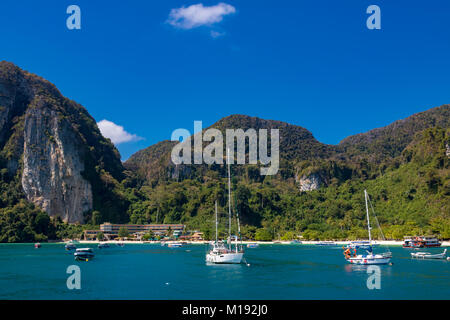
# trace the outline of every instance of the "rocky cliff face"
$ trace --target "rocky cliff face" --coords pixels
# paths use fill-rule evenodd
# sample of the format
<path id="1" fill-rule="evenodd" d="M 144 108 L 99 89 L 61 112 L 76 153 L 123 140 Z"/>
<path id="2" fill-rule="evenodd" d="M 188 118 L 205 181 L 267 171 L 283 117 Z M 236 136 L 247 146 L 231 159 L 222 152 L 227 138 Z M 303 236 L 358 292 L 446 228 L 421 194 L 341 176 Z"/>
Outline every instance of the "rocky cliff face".
<path id="1" fill-rule="evenodd" d="M 298 180 L 299 190 L 307 192 L 319 189 L 321 187 L 322 183 L 320 176 L 317 174 L 311 174 L 307 176 L 305 175 L 301 176 Z"/>
<path id="2" fill-rule="evenodd" d="M 58 119 L 57 113 L 44 104 L 37 108 L 27 110 L 25 117 L 22 186 L 28 200 L 39 206 L 51 216 L 59 216 L 68 223 L 83 222 L 83 213 L 92 209 L 93 198 L 91 184 L 80 175 L 84 170 L 84 165 L 81 145 L 67 121 L 63 119 Z"/>
<path id="3" fill-rule="evenodd" d="M 94 120 L 83 107 L 62 96 L 54 85 L 39 77 L 22 70 L 10 63 L 0 61 L 0 162 L 7 170 L 10 176 L 18 177 L 21 184 L 24 198 L 38 206 L 53 217 L 61 217 L 63 221 L 71 223 L 84 223 L 85 214 L 93 210 L 102 210 L 102 205 L 107 204 L 119 208 L 114 202 L 115 197 L 111 190 L 117 181 L 122 178 L 123 169 L 118 152 L 110 142 L 101 135 Z M 107 175 L 109 185 L 102 182 Z"/>

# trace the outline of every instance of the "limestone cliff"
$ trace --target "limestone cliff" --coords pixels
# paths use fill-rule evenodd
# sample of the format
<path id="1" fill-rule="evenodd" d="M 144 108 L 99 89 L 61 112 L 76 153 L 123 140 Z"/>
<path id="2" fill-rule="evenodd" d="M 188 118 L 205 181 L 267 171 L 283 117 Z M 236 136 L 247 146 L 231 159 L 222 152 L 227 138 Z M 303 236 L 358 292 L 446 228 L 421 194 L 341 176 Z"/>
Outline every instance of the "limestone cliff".
<path id="1" fill-rule="evenodd" d="M 84 170 L 84 165 L 81 145 L 67 121 L 58 119 L 56 112 L 44 105 L 39 108 L 27 110 L 25 117 L 22 185 L 27 198 L 43 209 L 51 216 L 59 216 L 65 221 L 70 223 L 83 221 L 83 213 L 92 209 L 92 190 L 91 185 L 81 174 Z"/>
<path id="2" fill-rule="evenodd" d="M 303 175 L 299 178 L 297 180 L 299 186 L 299 190 L 307 192 L 319 189 L 323 183 L 321 177 L 316 173 L 313 174 L 307 175 Z"/>

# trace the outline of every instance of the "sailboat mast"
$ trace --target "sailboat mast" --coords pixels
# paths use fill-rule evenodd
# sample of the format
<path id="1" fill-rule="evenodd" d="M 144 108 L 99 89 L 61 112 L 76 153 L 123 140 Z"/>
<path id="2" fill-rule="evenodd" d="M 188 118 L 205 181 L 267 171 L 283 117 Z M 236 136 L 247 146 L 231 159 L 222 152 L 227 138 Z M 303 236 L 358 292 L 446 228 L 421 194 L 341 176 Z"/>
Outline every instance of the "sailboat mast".
<path id="1" fill-rule="evenodd" d="M 216 234 L 215 241 L 217 245 L 218 239 L 218 221 L 217 204 L 217 199 L 215 202 L 215 236 Z"/>
<path id="2" fill-rule="evenodd" d="M 368 229 L 369 237 L 369 243 L 371 243 L 371 229 L 369 215 L 368 202 L 367 197 L 368 199 L 367 191 L 365 190 L 364 189 L 365 197 L 366 212 L 367 216 Z"/>
<path id="3" fill-rule="evenodd" d="M 228 205 L 229 213 L 229 247 L 231 251 L 231 187 L 230 168 L 230 162 L 229 153 L 229 149 L 227 149 L 227 155 L 228 173 L 228 193 L 229 193 L 228 197 L 229 207 Z"/>

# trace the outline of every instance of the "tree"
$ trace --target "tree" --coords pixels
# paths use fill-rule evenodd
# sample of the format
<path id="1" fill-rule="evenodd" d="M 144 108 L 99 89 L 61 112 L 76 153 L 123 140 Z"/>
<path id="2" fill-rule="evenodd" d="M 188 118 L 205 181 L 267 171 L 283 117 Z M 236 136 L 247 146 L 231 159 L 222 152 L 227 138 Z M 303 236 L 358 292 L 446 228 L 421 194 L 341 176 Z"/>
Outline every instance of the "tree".
<path id="1" fill-rule="evenodd" d="M 129 232 L 127 228 L 123 226 L 119 228 L 118 235 L 121 238 L 125 238 L 129 236 Z"/>
<path id="2" fill-rule="evenodd" d="M 99 225 L 101 222 L 101 214 L 98 210 L 94 210 L 92 213 L 92 218 L 91 218 L 93 226 L 94 225 Z"/>
<path id="3" fill-rule="evenodd" d="M 270 231 L 264 228 L 259 228 L 261 229 L 257 229 L 255 235 L 255 240 L 260 241 L 270 241 L 272 240 L 272 236 Z"/>
<path id="4" fill-rule="evenodd" d="M 142 240 L 147 241 L 151 239 L 151 238 L 150 234 L 146 233 L 148 234 L 144 234 L 142 237 Z"/>
<path id="5" fill-rule="evenodd" d="M 288 240 L 292 240 L 296 238 L 295 234 L 293 232 L 289 231 L 287 232 L 282 236 L 281 240 L 285 240 L 284 241 Z"/>
<path id="6" fill-rule="evenodd" d="M 319 240 L 320 238 L 321 232 L 316 230 L 307 229 L 302 235 L 305 240 Z"/>
<path id="7" fill-rule="evenodd" d="M 145 242 L 146 241 L 153 239 L 154 235 L 152 230 L 148 230 L 148 233 L 144 234 L 142 238 Z"/>
<path id="8" fill-rule="evenodd" d="M 97 238 L 97 240 L 102 241 L 103 241 L 105 237 L 104 238 L 104 233 L 102 232 L 98 232 L 96 236 Z"/>

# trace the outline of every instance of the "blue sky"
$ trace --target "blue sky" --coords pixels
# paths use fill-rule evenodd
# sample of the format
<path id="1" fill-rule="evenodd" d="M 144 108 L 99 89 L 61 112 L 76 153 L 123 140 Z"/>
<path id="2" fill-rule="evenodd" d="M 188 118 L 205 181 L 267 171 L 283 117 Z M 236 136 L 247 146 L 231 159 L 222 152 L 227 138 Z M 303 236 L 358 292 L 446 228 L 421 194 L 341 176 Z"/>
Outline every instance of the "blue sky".
<path id="1" fill-rule="evenodd" d="M 193 131 L 193 120 L 202 120 L 205 127 L 228 115 L 237 113 L 284 121 L 305 127 L 321 142 L 335 144 L 347 136 L 379 127 L 421 111 L 450 102 L 450 3 L 446 0 L 415 1 L 397 0 L 383 0 L 310 1 L 222 0 L 229 10 L 215 11 L 211 20 L 196 16 L 188 16 L 190 20 L 170 20 L 171 10 L 201 3 L 204 8 L 218 5 L 220 1 L 145 1 L 39 0 L 2 0 L 0 4 L 0 59 L 13 62 L 24 69 L 42 76 L 55 84 L 64 95 L 84 105 L 97 121 L 107 120 L 124 128 L 132 141 L 117 144 L 124 160 L 140 149 L 170 137 L 173 130 L 183 128 Z M 81 7 L 81 30 L 68 30 L 66 26 L 66 9 L 71 3 Z M 381 30 L 369 30 L 366 26 L 366 8 L 373 3 L 381 8 Z M 210 12 L 199 10 L 200 15 Z M 175 11 L 182 15 L 188 11 Z"/>

